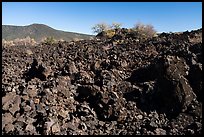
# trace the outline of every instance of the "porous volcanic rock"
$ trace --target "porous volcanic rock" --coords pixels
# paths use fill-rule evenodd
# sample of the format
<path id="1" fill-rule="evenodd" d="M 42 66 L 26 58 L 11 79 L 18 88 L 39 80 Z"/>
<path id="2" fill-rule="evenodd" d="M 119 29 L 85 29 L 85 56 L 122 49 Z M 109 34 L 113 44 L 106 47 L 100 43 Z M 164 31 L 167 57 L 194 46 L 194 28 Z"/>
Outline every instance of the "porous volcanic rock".
<path id="1" fill-rule="evenodd" d="M 202 29 L 189 32 L 177 33 L 162 33 L 152 38 L 144 39 L 140 39 L 137 34 L 124 28 L 116 30 L 113 37 L 107 37 L 102 33 L 92 40 L 85 40 L 66 42 L 60 42 L 49 45 L 47 44 L 41 44 L 33 46 L 26 46 L 18 45 L 14 47 L 2 46 L 2 134 L 5 135 L 191 135 L 200 135 L 202 130 L 202 40 Z"/>

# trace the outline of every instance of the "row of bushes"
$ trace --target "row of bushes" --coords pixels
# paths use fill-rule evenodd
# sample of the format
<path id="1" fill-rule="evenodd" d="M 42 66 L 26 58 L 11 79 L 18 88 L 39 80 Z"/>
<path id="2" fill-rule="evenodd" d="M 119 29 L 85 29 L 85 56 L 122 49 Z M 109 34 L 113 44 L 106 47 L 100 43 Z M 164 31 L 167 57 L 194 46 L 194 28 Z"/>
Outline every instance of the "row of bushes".
<path id="1" fill-rule="evenodd" d="M 33 46 L 39 43 L 41 43 L 50 44 L 50 45 L 58 41 L 55 39 L 53 38 L 55 37 L 49 37 L 43 38 L 40 42 L 36 42 L 32 37 L 31 39 L 28 35 L 26 38 L 21 38 L 23 39 L 17 38 L 13 40 L 8 40 L 2 39 L 2 45 L 5 46 L 12 46 L 19 45 L 23 45 L 27 46 L 25 45 Z M 65 41 L 62 39 L 58 40 L 61 41 Z"/>
<path id="2" fill-rule="evenodd" d="M 2 45 L 7 46 L 23 45 L 35 45 L 37 43 L 34 39 L 29 37 L 28 35 L 26 38 L 21 38 L 23 39 L 17 38 L 13 40 L 8 40 L 2 39 Z"/>
<path id="3" fill-rule="evenodd" d="M 135 27 L 128 29 L 137 33 L 139 37 L 151 38 L 151 37 L 155 36 L 156 32 L 156 31 L 152 25 L 150 24 L 148 24 L 138 23 L 134 25 L 134 26 Z M 113 23 L 110 25 L 109 25 L 105 23 L 99 23 L 92 27 L 93 33 L 98 33 L 98 34 L 102 32 L 108 32 L 106 33 L 112 32 L 114 32 L 110 30 L 120 29 L 122 25 L 121 23 Z M 113 34 L 114 36 L 114 33 L 110 34 L 112 35 Z"/>

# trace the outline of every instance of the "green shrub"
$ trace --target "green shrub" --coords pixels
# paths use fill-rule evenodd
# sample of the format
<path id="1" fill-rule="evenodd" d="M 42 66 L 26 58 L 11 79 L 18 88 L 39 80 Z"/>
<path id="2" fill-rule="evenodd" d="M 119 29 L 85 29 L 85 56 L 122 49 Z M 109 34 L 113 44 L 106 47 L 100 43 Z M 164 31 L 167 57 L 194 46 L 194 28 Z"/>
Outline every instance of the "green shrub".
<path id="1" fill-rule="evenodd" d="M 50 45 L 54 44 L 56 40 L 51 36 L 52 37 L 48 37 L 42 42 L 49 45 Z"/>

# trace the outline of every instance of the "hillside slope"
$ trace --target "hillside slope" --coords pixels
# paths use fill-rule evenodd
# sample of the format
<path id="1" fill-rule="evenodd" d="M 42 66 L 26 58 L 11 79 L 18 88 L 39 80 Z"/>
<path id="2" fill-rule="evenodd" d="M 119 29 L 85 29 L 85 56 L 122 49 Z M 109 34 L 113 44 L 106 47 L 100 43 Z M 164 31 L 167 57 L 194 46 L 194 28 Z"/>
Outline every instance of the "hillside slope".
<path id="1" fill-rule="evenodd" d="M 90 39 L 90 38 L 92 35 L 83 34 L 71 32 L 67 32 L 59 30 L 54 29 L 46 25 L 42 24 L 31 24 L 33 25 L 23 26 L 18 26 L 6 25 L 2 25 L 2 39 L 9 40 L 13 40 L 17 38 L 24 38 L 28 36 L 35 39 L 35 41 L 39 42 L 40 41 L 44 38 L 52 36 L 53 37 L 58 40 L 61 39 L 68 41 L 75 39 Z"/>

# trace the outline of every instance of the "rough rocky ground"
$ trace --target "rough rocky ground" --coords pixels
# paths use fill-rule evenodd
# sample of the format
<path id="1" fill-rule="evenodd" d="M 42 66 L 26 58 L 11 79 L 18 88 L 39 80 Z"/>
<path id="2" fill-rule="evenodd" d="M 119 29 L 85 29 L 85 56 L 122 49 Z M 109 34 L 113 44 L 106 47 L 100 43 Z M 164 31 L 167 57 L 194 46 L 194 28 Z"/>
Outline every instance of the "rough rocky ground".
<path id="1" fill-rule="evenodd" d="M 172 34 L 162 33 L 157 37 L 147 40 L 138 40 L 136 36 L 132 33 L 128 33 L 125 29 L 121 29 L 113 38 L 88 40 L 73 42 L 63 42 L 51 45 L 24 46 L 6 47 L 2 46 L 2 134 L 21 135 L 49 135 L 53 134 L 58 135 L 161 135 L 194 135 L 201 134 L 202 126 L 202 71 L 202 29 L 194 31 L 177 34 Z"/>

